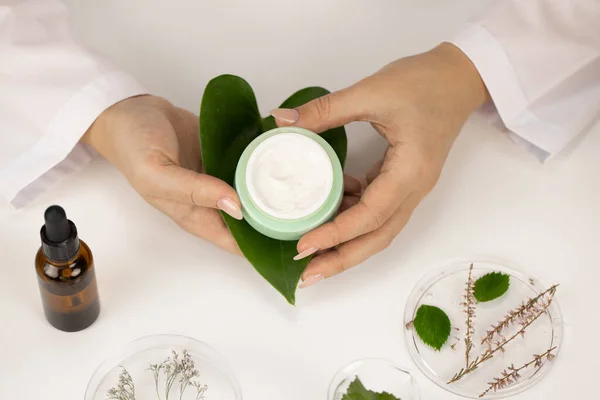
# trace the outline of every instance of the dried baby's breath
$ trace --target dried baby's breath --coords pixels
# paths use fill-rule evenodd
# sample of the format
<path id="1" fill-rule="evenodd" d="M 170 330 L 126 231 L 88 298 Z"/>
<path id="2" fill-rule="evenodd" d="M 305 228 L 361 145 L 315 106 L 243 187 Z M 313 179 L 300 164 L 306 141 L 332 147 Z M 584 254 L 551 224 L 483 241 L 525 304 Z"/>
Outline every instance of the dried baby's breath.
<path id="1" fill-rule="evenodd" d="M 116 386 L 110 389 L 107 394 L 107 399 L 114 400 L 135 400 L 135 388 L 133 380 L 131 376 L 127 370 L 123 367 L 121 367 L 121 371 L 118 376 L 118 380 Z"/>
<path id="2" fill-rule="evenodd" d="M 175 384 L 179 382 L 179 400 L 182 400 L 185 393 L 190 386 L 196 388 L 196 400 L 203 400 L 208 387 L 198 381 L 199 373 L 191 356 L 186 350 L 183 350 L 181 355 L 174 350 L 169 358 L 158 364 L 151 364 L 148 369 L 154 376 L 156 394 L 158 400 L 163 400 L 162 394 L 165 400 L 169 400 L 169 397 L 177 393 L 174 389 Z M 136 400 L 134 384 L 132 377 L 123 366 L 116 385 L 107 392 L 107 399 L 112 400 Z M 160 386 L 162 381 L 164 387 Z"/>

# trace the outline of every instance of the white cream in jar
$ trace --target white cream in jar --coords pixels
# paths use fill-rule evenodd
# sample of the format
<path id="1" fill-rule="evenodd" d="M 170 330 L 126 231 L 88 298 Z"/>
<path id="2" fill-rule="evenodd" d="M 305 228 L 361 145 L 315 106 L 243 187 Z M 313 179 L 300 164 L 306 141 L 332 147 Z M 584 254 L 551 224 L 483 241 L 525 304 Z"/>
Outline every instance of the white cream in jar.
<path id="1" fill-rule="evenodd" d="M 256 147 L 249 158 L 246 170 L 246 184 L 251 198 L 260 210 L 274 217 L 287 220 L 303 218 L 313 213 L 324 205 L 331 192 L 333 184 L 333 168 L 329 157 L 325 150 L 314 140 L 304 135 L 287 131 L 271 137 L 265 140 Z"/>
<path id="2" fill-rule="evenodd" d="M 336 215 L 343 196 L 343 169 L 337 154 L 331 145 L 319 135 L 305 129 L 296 127 L 283 127 L 270 130 L 258 136 L 244 150 L 238 162 L 235 175 L 235 186 L 241 202 L 244 221 L 259 232 L 268 237 L 281 240 L 297 240 L 306 233 L 331 220 Z M 269 242 L 254 241 L 258 245 L 271 246 Z"/>

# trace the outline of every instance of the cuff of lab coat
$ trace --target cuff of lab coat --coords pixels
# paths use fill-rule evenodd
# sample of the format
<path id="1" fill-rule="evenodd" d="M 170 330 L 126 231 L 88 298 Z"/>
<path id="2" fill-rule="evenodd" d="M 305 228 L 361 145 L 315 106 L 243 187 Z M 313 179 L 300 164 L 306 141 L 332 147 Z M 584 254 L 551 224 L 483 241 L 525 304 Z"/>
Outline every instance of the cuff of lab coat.
<path id="1" fill-rule="evenodd" d="M 515 71 L 506 52 L 494 37 L 485 29 L 478 25 L 470 25 L 450 41 L 464 52 L 470 59 L 477 69 L 489 92 L 493 102 L 491 109 L 492 120 L 509 131 L 509 136 L 519 145 L 525 148 L 544 162 L 557 154 L 567 145 L 574 135 L 555 125 L 541 119 L 530 111 L 530 105 L 524 94 Z"/>
<path id="2" fill-rule="evenodd" d="M 60 180 L 85 166 L 96 154 L 94 150 L 79 141 L 82 136 L 102 112 L 119 101 L 138 95 L 147 94 L 146 90 L 133 78 L 122 72 L 113 72 L 97 78 L 85 86 L 62 107 L 39 141 L 26 151 L 0 172 L 0 195 L 17 208 L 22 207 Z"/>

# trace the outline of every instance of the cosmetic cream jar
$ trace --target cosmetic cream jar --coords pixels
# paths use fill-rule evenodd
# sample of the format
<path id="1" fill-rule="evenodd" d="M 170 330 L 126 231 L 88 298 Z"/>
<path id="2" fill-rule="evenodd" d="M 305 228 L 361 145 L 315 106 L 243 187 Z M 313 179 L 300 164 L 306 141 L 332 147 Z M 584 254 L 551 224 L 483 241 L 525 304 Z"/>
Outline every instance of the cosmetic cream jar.
<path id="1" fill-rule="evenodd" d="M 265 132 L 250 143 L 243 153 L 238 163 L 235 178 L 235 186 L 241 202 L 244 219 L 256 230 L 271 238 L 290 241 L 297 240 L 306 233 L 331 220 L 336 215 L 343 197 L 343 171 L 337 155 L 331 146 L 320 136 L 308 130 L 294 127 L 282 127 Z"/>

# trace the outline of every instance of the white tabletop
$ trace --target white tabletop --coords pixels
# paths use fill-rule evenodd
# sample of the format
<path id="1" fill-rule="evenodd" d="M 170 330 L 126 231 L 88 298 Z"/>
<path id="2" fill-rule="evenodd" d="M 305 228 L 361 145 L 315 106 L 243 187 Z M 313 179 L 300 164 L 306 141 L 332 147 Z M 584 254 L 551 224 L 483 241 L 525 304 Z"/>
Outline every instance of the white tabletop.
<path id="1" fill-rule="evenodd" d="M 454 147 L 438 185 L 418 209 L 410 223 L 389 249 L 350 271 L 298 293 L 297 307 L 292 307 L 254 271 L 250 264 L 180 230 L 175 224 L 145 203 L 110 164 L 100 159 L 19 212 L 3 204 L 0 209 L 0 397 L 9 400 L 81 400 L 91 373 L 112 348 L 139 337 L 161 333 L 179 333 L 204 341 L 222 353 L 237 375 L 246 400 L 323 399 L 334 372 L 350 361 L 365 357 L 386 357 L 415 371 L 422 399 L 456 398 L 429 382 L 413 365 L 403 339 L 402 314 L 408 293 L 425 272 L 454 257 L 497 256 L 514 261 L 545 282 L 561 284 L 557 297 L 565 320 L 564 346 L 549 376 L 538 385 L 515 398 L 522 400 L 588 398 L 597 392 L 595 359 L 600 355 L 596 345 L 600 324 L 597 311 L 600 255 L 596 241 L 600 236 L 600 125 L 552 162 L 544 166 L 477 115 L 469 122 Z M 84 41 L 138 77 L 153 92 L 197 112 L 204 87 L 210 78 L 226 72 L 242 76 L 254 86 L 263 115 L 295 90 L 310 85 L 321 85 L 335 91 L 399 57 L 426 50 L 448 36 L 483 2 L 479 0 L 446 1 L 352 0 L 219 0 L 115 0 L 93 1 L 69 0 L 76 25 Z M 43 317 L 33 265 L 44 208 L 55 203 L 63 206 L 95 254 L 103 310 L 100 319 L 89 330 L 67 335 L 50 327 Z M 380 155 L 384 144 L 367 124 L 350 124 L 349 172 L 362 174 Z"/>

